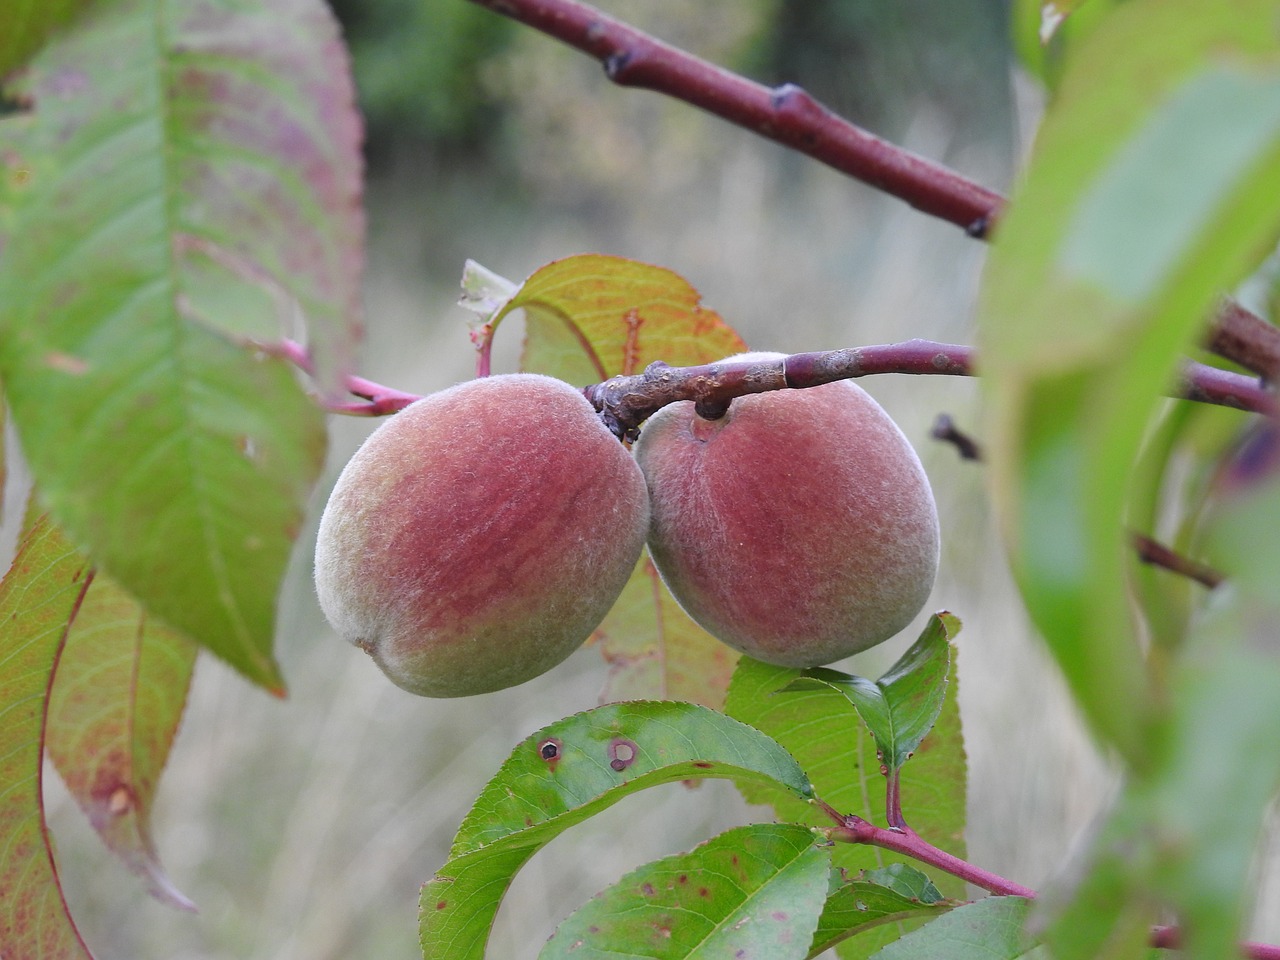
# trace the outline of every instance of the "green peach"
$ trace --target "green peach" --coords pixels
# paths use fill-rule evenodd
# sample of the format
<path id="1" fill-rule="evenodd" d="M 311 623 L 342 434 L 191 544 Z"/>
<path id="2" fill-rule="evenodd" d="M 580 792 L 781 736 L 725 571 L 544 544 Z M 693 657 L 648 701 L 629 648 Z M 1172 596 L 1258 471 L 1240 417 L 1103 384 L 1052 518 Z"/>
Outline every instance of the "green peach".
<path id="1" fill-rule="evenodd" d="M 415 402 L 377 428 L 340 474 L 320 523 L 315 562 L 315 583 L 324 614 L 343 637 L 367 651 L 394 683 L 414 693 L 435 697 L 467 696 L 514 686 L 543 673 L 570 656 L 599 624 L 623 588 L 642 550 L 648 516 L 646 486 L 634 459 L 605 426 L 580 391 L 557 379 L 531 374 L 511 374 L 469 381 Z"/>
<path id="2" fill-rule="evenodd" d="M 759 660 L 789 667 L 811 667 L 829 663 L 880 643 L 906 627 L 926 602 L 935 578 L 939 556 L 939 526 L 932 491 L 915 451 L 890 417 L 864 390 L 848 380 L 805 389 L 786 389 L 736 398 L 723 418 L 712 421 L 698 418 L 690 401 L 665 406 L 645 423 L 634 452 L 648 482 L 651 508 L 650 551 L 663 580 L 686 611 L 709 632 L 728 645 Z M 735 359 L 776 359 L 783 354 L 747 354 Z"/>

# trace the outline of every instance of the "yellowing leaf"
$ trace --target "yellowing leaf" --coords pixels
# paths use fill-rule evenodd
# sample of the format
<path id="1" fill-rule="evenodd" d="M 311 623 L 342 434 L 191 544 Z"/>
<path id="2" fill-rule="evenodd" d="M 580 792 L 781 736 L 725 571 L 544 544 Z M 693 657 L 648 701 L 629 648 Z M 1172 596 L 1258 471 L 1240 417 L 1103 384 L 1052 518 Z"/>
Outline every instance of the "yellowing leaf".
<path id="1" fill-rule="evenodd" d="M 145 878 L 154 896 L 184 910 L 195 907 L 171 884 L 161 868 L 150 836 L 149 821 L 157 783 L 181 718 L 197 650 L 193 642 L 147 617 L 135 600 L 104 576 L 98 575 L 81 603 L 59 659 L 48 714 L 47 749 L 65 783 L 106 845 L 134 872 Z"/>
<path id="2" fill-rule="evenodd" d="M 61 891 L 42 806 L 41 769 L 45 732 L 45 708 L 53 673 L 70 623 L 93 577 L 82 556 L 63 537 L 47 517 L 39 517 L 27 526 L 11 568 L 0 585 L 0 704 L 4 704 L 0 728 L 0 839 L 0 957 L 51 960 L 89 960 L 90 956 L 71 918 Z"/>

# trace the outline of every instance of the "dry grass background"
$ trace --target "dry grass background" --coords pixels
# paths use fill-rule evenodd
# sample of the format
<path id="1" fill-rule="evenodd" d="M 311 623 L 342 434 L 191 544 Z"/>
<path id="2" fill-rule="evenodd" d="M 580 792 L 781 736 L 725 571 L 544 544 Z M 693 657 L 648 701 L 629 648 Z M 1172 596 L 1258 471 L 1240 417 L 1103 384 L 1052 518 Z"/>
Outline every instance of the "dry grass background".
<path id="1" fill-rule="evenodd" d="M 956 229 L 712 119 L 648 95 L 609 88 L 593 66 L 561 53 L 513 58 L 509 76 L 494 80 L 552 91 L 522 117 L 531 167 L 515 183 L 493 184 L 459 169 L 422 168 L 409 157 L 390 165 L 371 183 L 367 326 L 360 373 L 405 389 L 428 392 L 471 376 L 473 359 L 455 289 L 465 256 L 518 280 L 546 261 L 577 252 L 608 252 L 662 264 L 683 273 L 754 348 L 800 351 L 919 337 L 972 342 L 974 299 L 985 248 Z M 50 811 L 70 902 L 99 960 L 308 960 L 415 957 L 417 887 L 436 870 L 469 803 L 515 744 L 539 726 L 596 703 L 606 669 L 597 653 L 585 648 L 558 670 L 514 690 L 458 701 L 418 699 L 390 685 L 363 654 L 335 638 L 316 607 L 309 579 L 315 520 L 335 474 L 374 423 L 344 418 L 333 423 L 331 456 L 282 597 L 278 645 L 291 697 L 277 703 L 208 657 L 202 660 L 154 816 L 157 845 L 172 878 L 202 909 L 197 916 L 176 913 L 152 901 L 112 863 L 51 776 Z M 966 623 L 959 641 L 960 698 L 970 757 L 969 845 L 973 860 L 1030 885 L 1041 886 L 1067 865 L 1080 832 L 1105 804 L 1113 779 L 1085 737 L 1054 670 L 1027 626 L 994 535 L 981 469 L 926 438 L 940 410 L 980 433 L 979 384 L 962 378 L 881 378 L 864 382 L 916 443 L 938 496 L 945 559 L 929 609 L 951 609 Z M 710 782 L 693 792 L 677 785 L 646 791 L 559 838 L 522 871 L 500 915 L 489 956 L 531 959 L 562 916 L 634 866 L 770 812 L 745 806 L 728 783 Z M 1014 136 L 974 139 L 949 116 L 922 106 L 906 129 L 905 144 L 1000 189 L 1009 183 Z M 852 665 L 875 676 L 916 634 L 909 633 Z M 502 329 L 495 368 L 513 370 L 518 357 L 518 329 Z M 575 153 L 573 136 L 589 138 L 587 154 Z"/>

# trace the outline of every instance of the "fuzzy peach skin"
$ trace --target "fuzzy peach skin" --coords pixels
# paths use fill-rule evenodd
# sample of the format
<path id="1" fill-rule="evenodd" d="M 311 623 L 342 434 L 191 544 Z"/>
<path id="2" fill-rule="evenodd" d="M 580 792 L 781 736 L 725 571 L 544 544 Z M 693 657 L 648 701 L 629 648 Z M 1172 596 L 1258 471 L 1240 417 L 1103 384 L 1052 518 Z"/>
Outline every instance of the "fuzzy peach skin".
<path id="1" fill-rule="evenodd" d="M 394 682 L 412 693 L 434 697 L 467 696 L 514 686 L 551 669 L 579 647 L 609 611 L 639 558 L 649 517 L 645 482 L 632 456 L 604 426 L 581 392 L 562 381 L 534 374 L 511 374 L 470 381 L 417 401 L 387 421 L 369 437 L 340 475 L 321 520 L 315 562 L 315 583 L 324 614 L 343 637 L 366 650 Z"/>
<path id="2" fill-rule="evenodd" d="M 736 398 L 723 419 L 710 421 L 698 418 L 690 401 L 665 406 L 648 420 L 633 451 L 648 481 L 651 506 L 650 551 L 663 580 L 686 611 L 709 632 L 728 645 L 759 660 L 782 666 L 809 667 L 827 664 L 880 643 L 907 626 L 929 598 L 939 559 L 939 526 L 931 488 L 914 449 L 883 409 L 858 385 L 843 381 L 812 388 L 782 390 Z M 783 354 L 755 353 L 731 359 L 777 359 Z"/>

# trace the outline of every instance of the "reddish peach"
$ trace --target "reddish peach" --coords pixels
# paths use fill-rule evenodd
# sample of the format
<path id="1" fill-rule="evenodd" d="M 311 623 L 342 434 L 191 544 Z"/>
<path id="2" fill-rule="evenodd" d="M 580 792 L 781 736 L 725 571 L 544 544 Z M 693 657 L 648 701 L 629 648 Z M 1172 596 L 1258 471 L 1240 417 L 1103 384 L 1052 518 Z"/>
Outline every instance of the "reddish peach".
<path id="1" fill-rule="evenodd" d="M 759 660 L 794 668 L 826 664 L 876 645 L 906 627 L 927 600 L 935 578 L 939 553 L 939 527 L 932 492 L 916 453 L 893 421 L 867 393 L 849 380 L 811 388 L 774 391 L 735 399 L 724 418 L 710 422 L 697 416 L 690 401 L 666 406 L 645 423 L 634 452 L 648 482 L 651 507 L 650 551 L 663 580 L 688 613 L 719 640 Z M 773 359 L 782 354 L 748 354 L 743 359 Z"/>
<path id="2" fill-rule="evenodd" d="M 561 662 L 589 636 L 621 592 L 642 550 L 648 516 L 645 482 L 632 456 L 606 428 L 580 392 L 564 382 L 540 375 L 512 374 L 470 381 L 420 400 L 391 418 L 370 436 L 340 475 L 320 523 L 315 564 L 316 587 L 324 613 L 342 636 L 366 650 L 393 681 L 410 692 L 433 697 L 465 696 L 506 688 L 533 678 Z"/>

